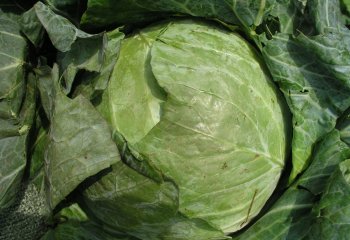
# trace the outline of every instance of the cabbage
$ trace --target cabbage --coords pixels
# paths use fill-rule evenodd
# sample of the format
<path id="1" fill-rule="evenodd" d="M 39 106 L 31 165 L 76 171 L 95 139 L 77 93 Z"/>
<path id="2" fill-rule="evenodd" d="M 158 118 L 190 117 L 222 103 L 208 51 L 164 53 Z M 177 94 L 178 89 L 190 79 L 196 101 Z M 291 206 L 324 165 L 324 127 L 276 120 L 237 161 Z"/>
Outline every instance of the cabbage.
<path id="1" fill-rule="evenodd" d="M 180 239 L 242 239 L 246 240 L 295 239 L 348 239 L 348 227 L 350 223 L 350 80 L 350 42 L 348 0 L 263 1 L 189 0 L 185 1 L 115 0 L 15 1 L 5 0 L 0 5 L 0 230 L 2 239 L 82 239 L 135 240 Z"/>
<path id="2" fill-rule="evenodd" d="M 117 139 L 122 146 L 121 152 L 128 150 L 122 158 L 134 169 L 120 171 L 119 166 L 112 173 L 108 174 L 87 189 L 84 194 L 84 200 L 89 210 L 100 220 L 141 238 L 156 239 L 159 233 L 168 235 L 180 215 L 184 222 L 182 228 L 191 228 L 193 223 L 199 221 L 227 234 L 239 230 L 257 215 L 275 189 L 284 166 L 289 142 L 288 131 L 290 126 L 286 106 L 269 77 L 264 66 L 256 52 L 243 38 L 238 35 L 204 22 L 182 20 L 164 23 L 146 28 L 122 41 L 119 58 L 114 68 L 109 84 L 102 97 L 102 101 L 97 106 L 121 139 Z M 201 234 L 203 226 L 198 230 L 193 228 L 193 237 Z M 164 213 L 160 211 L 167 205 L 170 209 Z M 135 180 L 128 175 L 144 174 L 146 176 L 134 176 Z M 147 165 L 147 170 L 155 173 L 144 172 L 144 165 Z M 131 205 L 125 205 L 126 200 L 132 201 Z M 145 185 L 153 189 L 145 191 Z M 160 175 L 158 180 L 152 174 Z M 144 194 L 150 195 L 146 200 Z"/>

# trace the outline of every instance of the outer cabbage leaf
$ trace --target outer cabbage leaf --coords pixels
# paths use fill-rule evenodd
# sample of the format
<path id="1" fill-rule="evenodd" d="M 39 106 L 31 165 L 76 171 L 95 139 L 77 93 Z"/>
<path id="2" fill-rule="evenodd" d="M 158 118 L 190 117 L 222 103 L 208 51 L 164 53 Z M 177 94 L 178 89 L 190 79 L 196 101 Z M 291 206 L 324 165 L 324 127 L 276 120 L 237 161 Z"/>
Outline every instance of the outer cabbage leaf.
<path id="1" fill-rule="evenodd" d="M 318 34 L 326 33 L 330 28 L 337 32 L 343 30 L 341 29 L 346 29 L 341 20 L 341 14 L 340 1 L 338 0 L 323 1 L 319 0 L 308 0 L 308 6 L 310 9 L 311 20 L 313 21 L 316 30 Z"/>
<path id="2" fill-rule="evenodd" d="M 86 189 L 83 193 L 83 202 L 80 203 L 83 209 L 91 218 L 103 223 L 113 229 L 121 231 L 144 240 L 172 239 L 229 239 L 223 233 L 201 219 L 189 219 L 178 212 L 178 191 L 175 185 L 171 181 L 163 179 L 160 181 L 155 181 L 143 175 L 121 162 L 112 166 L 112 172 L 107 173 L 100 179 Z M 129 153 L 124 153 L 123 158 L 132 158 L 133 156 Z M 97 177 L 92 180 L 97 180 Z"/>
<path id="3" fill-rule="evenodd" d="M 5 208 L 11 205 L 15 198 L 17 192 L 19 188 L 23 174 L 26 163 L 25 156 L 18 154 L 19 153 L 24 154 L 25 150 L 26 136 L 25 135 L 21 136 L 17 136 L 2 138 L 0 140 L 0 158 L 2 166 L 0 170 L 0 188 L 1 192 L 0 197 L 0 209 Z"/>
<path id="4" fill-rule="evenodd" d="M 190 1 L 184 2 L 175 0 L 170 2 L 168 1 L 156 1 L 122 0 L 116 4 L 114 1 L 106 0 L 90 0 L 88 3 L 88 7 L 82 18 L 82 24 L 93 27 L 106 25 L 131 23 L 154 20 L 159 16 L 167 16 L 180 13 L 195 16 L 199 16 L 215 18 L 217 16 L 221 16 L 230 22 L 237 22 L 237 20 L 224 1 Z"/>
<path id="5" fill-rule="evenodd" d="M 104 33 L 98 34 L 89 34 L 82 31 L 67 19 L 53 12 L 49 7 L 39 1 L 30 10 L 23 14 L 21 19 L 22 31 L 35 46 L 40 46 L 44 30 L 46 31 L 53 45 L 59 50 L 58 55 L 58 61 L 60 66 L 60 70 L 63 74 L 65 82 L 66 93 L 70 92 L 75 77 L 79 70 L 83 69 L 90 72 L 100 72 L 105 57 L 104 54 L 106 50 L 106 37 Z"/>
<path id="6" fill-rule="evenodd" d="M 54 217 L 59 217 L 65 219 L 73 220 L 78 221 L 87 221 L 88 219 L 87 215 L 85 213 L 79 206 L 77 203 L 75 203 L 71 205 L 60 210 L 60 212 Z"/>
<path id="7" fill-rule="evenodd" d="M 268 15 L 276 0 L 269 0 L 257 1 L 251 0 L 247 1 L 233 0 L 208 0 L 200 1 L 192 0 L 186 1 L 176 0 L 166 1 L 124 0 L 116 2 L 111 0 L 89 0 L 87 9 L 82 18 L 82 25 L 90 27 L 100 27 L 106 25 L 117 24 L 122 24 L 149 21 L 153 20 L 159 17 L 182 14 L 186 15 L 216 19 L 231 24 L 243 26 L 247 32 L 250 32 L 250 27 L 258 26 L 262 21 L 264 17 Z"/>
<path id="8" fill-rule="evenodd" d="M 106 38 L 107 42 L 105 47 L 104 56 L 103 62 L 98 72 L 90 73 L 92 72 L 84 72 L 81 77 L 82 81 L 77 87 L 74 93 L 75 96 L 79 94 L 85 95 L 84 96 L 89 99 L 92 99 L 104 90 L 106 89 L 114 67 L 116 63 L 119 56 L 120 44 L 121 40 L 125 35 L 118 30 L 120 29 L 116 29 L 106 34 Z M 72 55 L 74 59 L 75 55 Z M 79 52 L 76 53 L 79 55 Z"/>
<path id="9" fill-rule="evenodd" d="M 344 240 L 348 239 L 348 233 L 350 222 L 350 176 L 349 178 L 350 170 L 350 160 L 345 161 L 340 163 L 333 173 L 328 182 L 324 193 L 321 198 L 320 203 L 316 206 L 314 211 L 318 213 L 316 221 L 313 225 L 307 239 L 335 239 Z"/>
<path id="10" fill-rule="evenodd" d="M 47 32 L 50 39 L 52 43 L 59 51 L 64 52 L 70 50 L 72 45 L 77 39 L 82 38 L 88 38 L 93 36 L 82 31 L 77 28 L 67 19 L 61 16 L 56 14 L 47 6 L 41 2 L 37 2 L 25 17 L 30 17 L 32 21 L 22 19 L 24 24 L 29 24 L 30 29 L 32 29 L 32 24 L 38 26 L 42 25 L 42 26 Z M 24 26 L 24 33 L 33 34 L 29 31 L 26 31 L 26 26 Z M 35 18 L 32 15 L 36 15 L 37 19 L 34 22 Z M 35 39 L 35 37 L 29 37 L 29 39 Z"/>
<path id="11" fill-rule="evenodd" d="M 0 10 L 0 47 L 0 71 L 1 75 L 0 82 L 1 87 L 0 90 L 0 118 L 4 119 L 15 118 L 17 117 L 23 97 L 25 89 L 25 61 L 27 53 L 27 44 L 25 38 L 20 33 L 20 27 L 18 23 L 18 16 L 14 15 L 6 14 Z"/>
<path id="12" fill-rule="evenodd" d="M 343 15 L 341 16 L 343 16 L 343 20 L 347 26 L 350 26 L 350 1 L 348 0 L 341 0 L 341 7 Z"/>
<path id="13" fill-rule="evenodd" d="M 348 14 L 350 14 L 350 1 L 348 0 L 341 0 L 341 2 L 345 7 Z"/>
<path id="14" fill-rule="evenodd" d="M 342 118 L 339 122 L 337 126 L 337 128 L 341 130 L 341 139 L 350 146 L 350 109 L 348 109 Z"/>
<path id="15" fill-rule="evenodd" d="M 24 168 L 27 162 L 27 148 L 30 144 L 30 130 L 32 126 L 34 118 L 35 112 L 37 92 L 36 89 L 36 78 L 33 74 L 29 74 L 27 79 L 26 94 L 21 107 L 18 117 L 7 122 L 11 122 L 12 126 L 16 131 L 9 133 L 5 137 L 1 136 L 1 140 L 2 144 L 0 146 L 1 151 L 4 162 L 3 168 L 1 168 L 1 173 L 0 175 L 5 176 L 2 180 L 3 181 L 11 184 L 11 189 L 6 183 L 0 185 L 6 188 L 2 193 L 10 192 L 15 193 L 18 184 L 20 183 Z"/>
<path id="16" fill-rule="evenodd" d="M 69 194 L 83 181 L 87 178 L 109 167 L 110 165 L 119 161 L 119 154 L 117 148 L 111 138 L 111 133 L 107 124 L 104 120 L 94 108 L 88 100 L 81 96 L 71 99 L 64 95 L 59 86 L 57 65 L 55 65 L 51 74 L 48 68 L 40 69 L 42 76 L 39 81 L 39 87 L 43 106 L 50 121 L 49 140 L 45 155 L 45 161 L 46 187 L 47 197 L 50 207 L 53 208 Z"/>
<path id="17" fill-rule="evenodd" d="M 330 133 L 319 143 L 315 149 L 315 154 L 309 167 L 297 182 L 290 187 L 279 198 L 272 208 L 268 209 L 266 213 L 252 225 L 233 239 L 242 239 L 247 240 L 254 239 L 258 240 L 271 239 L 310 239 L 312 228 L 319 227 L 318 219 L 319 213 L 312 208 L 318 204 L 318 195 L 323 193 L 322 197 L 328 196 L 327 184 L 333 172 L 338 168 L 338 164 L 350 157 L 350 150 L 349 146 L 340 140 L 340 135 L 339 131 L 335 130 Z M 336 201 L 331 204 L 336 208 L 342 207 Z M 322 216 L 319 220 L 322 221 Z"/>
<path id="18" fill-rule="evenodd" d="M 53 229 L 49 229 L 39 240 L 102 240 L 100 239 L 107 240 L 137 240 L 136 238 L 125 236 L 121 234 L 111 234 L 102 226 L 92 221 L 86 220 L 88 221 L 78 221 L 74 219 L 69 218 L 67 221 L 59 224 Z"/>
<path id="19" fill-rule="evenodd" d="M 35 141 L 31 146 L 31 153 L 29 171 L 29 181 L 31 181 L 42 194 L 44 191 L 44 181 L 45 173 L 44 175 L 45 150 L 47 146 L 49 141 L 48 130 L 42 126 L 41 125 L 40 121 L 38 121 L 39 117 L 37 119 L 36 126 L 34 127 L 38 128 L 37 133 L 33 136 L 35 136 Z"/>
<path id="20" fill-rule="evenodd" d="M 72 240 L 133 240 L 137 240 L 135 238 L 124 236 L 126 235 L 108 228 L 93 221 L 89 220 L 85 213 L 81 209 L 78 204 L 73 204 L 68 207 L 61 209 L 60 212 L 55 215 L 55 219 L 59 222 L 55 226 L 51 226 L 46 232 L 40 239 L 43 240 L 47 239 L 49 240 L 53 239 L 58 240 L 62 239 L 63 240 L 67 239 Z"/>
<path id="21" fill-rule="evenodd" d="M 270 70 L 275 80 L 283 91 L 293 115 L 293 123 L 294 127 L 292 148 L 293 170 L 290 179 L 294 179 L 309 163 L 310 158 L 314 144 L 326 133 L 332 130 L 335 126 L 337 118 L 347 109 L 350 104 L 349 87 L 349 80 L 345 75 L 350 69 L 343 63 L 350 60 L 346 49 L 350 49 L 350 45 L 343 42 L 350 43 L 349 35 L 341 34 L 333 34 L 328 34 L 311 38 L 301 35 L 295 39 L 281 34 L 274 37 L 263 50 L 264 55 Z"/>
<path id="22" fill-rule="evenodd" d="M 45 29 L 43 28 L 41 23 L 37 17 L 36 12 L 34 7 L 32 7 L 32 8 L 22 14 L 20 20 L 21 28 L 22 32 L 35 47 L 40 47 L 43 43 L 43 41 Z"/>
<path id="23" fill-rule="evenodd" d="M 20 28 L 18 22 L 18 16 L 10 14 L 4 13 L 0 10 L 0 72 L 1 76 L 0 81 L 1 88 L 0 89 L 0 162 L 1 166 L 0 171 L 0 209 L 7 207 L 13 202 L 21 182 L 26 162 L 27 136 L 32 123 L 35 106 L 35 79 L 34 75 L 30 74 L 27 82 L 25 71 L 25 60 L 27 52 L 27 44 L 24 38 L 20 34 Z M 14 43 L 16 47 L 12 47 Z"/>
<path id="24" fill-rule="evenodd" d="M 116 231 L 111 230 L 106 227 L 88 219 L 88 218 L 79 205 L 75 203 L 71 205 L 60 210 L 55 216 L 57 223 L 49 228 L 44 235 L 40 238 L 41 240 L 48 239 L 55 239 L 86 240 L 131 240 L 135 238 L 128 237 Z"/>
<path id="25" fill-rule="evenodd" d="M 57 61 L 63 74 L 65 81 L 66 93 L 70 93 L 75 77 L 79 70 L 85 70 L 89 72 L 100 72 L 103 63 L 105 58 L 104 54 L 107 46 L 106 47 L 107 42 L 104 36 L 97 36 L 99 35 L 87 38 L 81 38 L 76 40 L 72 45 L 70 50 L 66 52 L 57 54 Z"/>
<path id="26" fill-rule="evenodd" d="M 304 15 L 307 0 L 279 0 L 274 4 L 273 8 L 269 14 L 270 14 L 261 25 L 264 29 L 264 34 L 275 34 L 275 32 L 270 32 L 273 30 L 268 26 L 269 19 L 273 23 L 278 23 L 278 31 L 282 33 L 286 33 L 293 34 L 296 30 L 300 30 L 301 24 L 305 20 Z M 275 18 L 271 18 L 271 16 L 274 17 Z"/>

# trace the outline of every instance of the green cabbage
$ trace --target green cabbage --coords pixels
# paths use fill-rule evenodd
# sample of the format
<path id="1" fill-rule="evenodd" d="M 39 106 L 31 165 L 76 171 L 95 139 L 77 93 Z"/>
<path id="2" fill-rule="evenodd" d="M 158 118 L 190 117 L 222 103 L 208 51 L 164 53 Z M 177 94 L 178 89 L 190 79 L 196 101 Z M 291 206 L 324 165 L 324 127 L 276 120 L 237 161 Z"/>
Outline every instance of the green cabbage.
<path id="1" fill-rule="evenodd" d="M 152 1 L 148 0 L 68 0 L 24 1 L 3 0 L 0 9 L 0 239 L 65 239 L 155 240 L 160 239 L 197 240 L 230 239 L 259 240 L 282 239 L 348 239 L 348 227 L 350 223 L 350 137 L 350 42 L 348 1 L 330 0 L 261 1 L 193 0 Z"/>
<path id="2" fill-rule="evenodd" d="M 209 23 L 183 20 L 169 22 L 149 27 L 123 40 L 118 61 L 115 66 L 108 86 L 97 107 L 105 115 L 113 129 L 125 139 L 125 146 L 131 150 L 123 158 L 133 158 L 128 165 L 132 166 L 140 162 L 162 177 L 161 184 L 150 174 L 133 178 L 118 170 L 112 172 L 88 188 L 84 194 L 88 208 L 97 218 L 107 224 L 111 224 L 139 237 L 147 235 L 150 231 L 155 232 L 147 239 L 156 239 L 161 232 L 173 227 L 173 223 L 164 223 L 165 219 L 180 216 L 188 221 L 188 225 L 199 220 L 225 233 L 235 232 L 250 222 L 259 212 L 276 187 L 285 163 L 287 150 L 290 143 L 288 133 L 290 125 L 286 106 L 269 77 L 264 66 L 254 49 L 240 36 Z M 154 185 L 157 193 L 145 200 L 145 183 Z M 171 212 L 161 213 L 165 199 L 172 208 Z M 129 222 L 123 224 L 123 219 L 135 217 L 132 230 Z M 131 192 L 133 204 L 128 207 L 124 206 Z M 144 172 L 142 167 L 134 167 L 133 175 Z M 120 189 L 114 187 L 124 185 L 125 178 L 129 179 L 127 186 Z M 163 200 L 159 194 L 171 195 Z M 152 229 L 143 225 L 152 224 Z M 123 207 L 123 213 L 119 212 Z"/>

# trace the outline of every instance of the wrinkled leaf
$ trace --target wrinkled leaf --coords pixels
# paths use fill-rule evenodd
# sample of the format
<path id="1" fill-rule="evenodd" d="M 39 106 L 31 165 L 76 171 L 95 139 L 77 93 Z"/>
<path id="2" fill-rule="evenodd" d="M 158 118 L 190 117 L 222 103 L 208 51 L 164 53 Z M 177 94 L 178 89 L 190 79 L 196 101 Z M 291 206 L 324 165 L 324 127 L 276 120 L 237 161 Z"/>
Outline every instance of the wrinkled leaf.
<path id="1" fill-rule="evenodd" d="M 115 163 L 119 161 L 119 154 L 117 149 L 111 138 L 111 134 L 107 124 L 94 108 L 88 100 L 81 96 L 79 96 L 74 99 L 70 99 L 63 94 L 58 83 L 58 72 L 57 65 L 55 65 L 51 76 L 45 76 L 39 79 L 39 87 L 42 101 L 50 121 L 49 140 L 48 146 L 45 155 L 45 172 L 47 180 L 47 197 L 51 208 L 53 208 L 78 186 L 82 181 Z M 52 94 L 48 97 L 48 93 Z"/>
<path id="2" fill-rule="evenodd" d="M 82 31 L 67 19 L 62 16 L 55 13 L 49 7 L 39 1 L 30 10 L 23 14 L 21 19 L 22 31 L 35 46 L 40 46 L 42 39 L 43 31 L 46 31 L 53 45 L 59 50 L 58 55 L 58 62 L 60 66 L 60 72 L 63 73 L 65 83 L 66 93 L 70 93 L 74 79 L 79 70 L 82 70 L 98 72 L 100 71 L 105 57 L 106 43 L 106 37 L 104 33 L 98 34 L 89 34 Z"/>
<path id="3" fill-rule="evenodd" d="M 112 166 L 112 172 L 108 173 L 84 191 L 83 208 L 88 214 L 114 229 L 122 231 L 141 239 L 150 239 L 154 240 L 167 238 L 172 239 L 190 239 L 197 238 L 204 239 L 217 237 L 214 239 L 227 239 L 222 233 L 201 219 L 189 219 L 177 212 L 178 197 L 178 193 L 175 185 L 169 181 L 165 181 L 158 183 L 144 176 L 130 168 L 121 162 Z M 133 157 L 129 155 L 123 157 Z"/>
<path id="4" fill-rule="evenodd" d="M 36 14 L 35 8 L 32 8 L 26 12 L 22 14 L 20 21 L 22 31 L 35 47 L 40 47 L 43 41 L 44 33 L 44 29 Z"/>
<path id="5" fill-rule="evenodd" d="M 0 82 L 1 87 L 0 90 L 0 162 L 2 167 L 0 169 L 0 209 L 10 206 L 13 202 L 20 185 L 26 163 L 27 136 L 32 122 L 35 109 L 35 77 L 29 74 L 28 81 L 28 86 L 26 86 L 25 71 L 24 67 L 27 50 L 27 45 L 25 40 L 20 34 L 20 28 L 17 21 L 19 16 L 5 14 L 0 10 L 0 71 L 1 75 Z M 16 47 L 12 47 L 14 43 Z"/>
<path id="6" fill-rule="evenodd" d="M 254 0 L 245 1 L 235 0 L 220 0 L 210 1 L 212 0 L 197 1 L 193 0 L 187 1 L 174 0 L 170 1 L 157 1 L 125 0 L 116 2 L 111 0 L 89 0 L 87 9 L 82 18 L 82 24 L 91 27 L 98 27 L 115 24 L 118 25 L 129 23 L 142 22 L 155 20 L 158 17 L 176 15 L 180 14 L 207 18 L 218 19 L 226 23 L 239 25 L 244 27 L 247 32 L 249 32 L 250 27 L 258 26 L 264 17 L 268 15 L 272 8 L 275 0 L 254 1 Z"/>
<path id="7" fill-rule="evenodd" d="M 82 31 L 77 28 L 67 19 L 61 16 L 54 13 L 51 9 L 41 2 L 37 2 L 33 7 L 35 11 L 36 15 L 40 22 L 47 32 L 52 43 L 59 51 L 64 52 L 70 50 L 73 43 L 79 38 L 87 38 L 93 36 Z"/>
<path id="8" fill-rule="evenodd" d="M 340 135 L 342 140 L 350 146 L 350 111 L 348 110 L 344 115 L 340 121 L 337 127 L 340 131 Z"/>
<path id="9" fill-rule="evenodd" d="M 45 178 L 44 168 L 45 150 L 48 144 L 49 139 L 48 134 L 48 130 L 39 124 L 39 127 L 38 125 L 35 127 L 39 128 L 35 141 L 32 145 L 31 148 L 31 157 L 29 173 L 29 179 L 36 187 L 41 193 L 44 193 L 44 176 Z"/>
<path id="10" fill-rule="evenodd" d="M 313 37 L 307 37 L 302 34 L 296 38 L 293 38 L 283 34 L 276 35 L 267 45 L 263 50 L 264 57 L 274 79 L 279 85 L 284 94 L 293 115 L 293 123 L 294 127 L 292 149 L 293 170 L 290 179 L 291 181 L 302 171 L 306 168 L 309 163 L 310 158 L 314 144 L 327 133 L 331 131 L 335 126 L 337 118 L 350 106 L 350 82 L 348 76 L 350 69 L 350 56 L 348 53 L 350 50 L 350 34 L 339 32 L 337 33 L 331 33 Z"/>
<path id="11" fill-rule="evenodd" d="M 86 33 L 77 28 L 74 24 L 64 17 L 55 13 L 47 6 L 41 2 L 37 2 L 31 9 L 24 13 L 22 19 L 21 19 L 23 31 L 34 44 L 34 45 L 38 45 L 37 42 L 41 39 L 38 39 L 42 33 L 43 27 L 48 34 L 48 35 L 52 43 L 58 50 L 62 52 L 66 52 L 70 50 L 72 46 L 78 39 L 93 38 L 100 36 Z"/>
<path id="12" fill-rule="evenodd" d="M 90 72 L 100 72 L 103 63 L 105 59 L 106 41 L 104 36 L 95 35 L 94 37 L 77 39 L 72 45 L 70 51 L 63 53 L 58 53 L 58 62 L 60 67 L 63 71 L 63 75 L 65 80 L 66 93 L 70 92 L 75 77 L 79 70 L 83 69 Z"/>
<path id="13" fill-rule="evenodd" d="M 28 86 L 27 86 L 25 99 L 19 115 L 14 122 L 7 120 L 0 120 L 0 123 L 5 123 L 10 125 L 12 129 L 12 132 L 8 132 L 8 134 L 4 136 L 2 135 L 4 130 L 2 124 L 0 128 L 0 160 L 1 164 L 0 173 L 0 209 L 7 207 L 13 202 L 21 183 L 25 167 L 27 163 L 27 147 L 29 139 L 29 131 L 31 127 L 35 111 L 35 102 L 36 96 L 35 83 L 36 79 L 32 73 L 28 78 Z"/>
<path id="14" fill-rule="evenodd" d="M 316 221 L 313 225 L 308 237 L 308 239 L 335 239 L 344 240 L 348 239 L 348 233 L 350 222 L 350 181 L 349 177 L 350 169 L 350 159 L 340 163 L 330 178 L 328 182 L 327 186 L 318 206 L 315 207 L 318 214 Z"/>
<path id="15" fill-rule="evenodd" d="M 310 11 L 310 13 L 314 22 L 315 28 L 317 29 L 318 33 L 323 33 L 328 30 L 330 29 L 334 29 L 334 31 L 338 31 L 342 28 L 344 28 L 343 23 L 342 25 L 339 0 L 324 1 L 320 0 L 308 0 L 308 4 Z"/>
<path id="16" fill-rule="evenodd" d="M 305 4 L 304 4 L 299 0 L 278 0 L 280 1 L 276 1 L 276 3 L 273 7 L 272 11 L 270 12 L 271 16 L 278 18 L 271 21 L 280 23 L 279 24 L 279 32 L 284 33 L 292 34 L 294 33 L 296 29 L 300 30 L 301 24 L 304 19 L 303 13 L 304 13 L 305 8 Z M 266 27 L 265 31 L 269 32 L 273 29 L 269 29 L 268 26 L 267 22 L 264 22 L 262 27 Z M 273 31 L 272 34 L 276 34 Z"/>
<path id="17" fill-rule="evenodd" d="M 339 132 L 336 130 L 328 134 L 315 150 L 315 154 L 312 163 L 302 176 L 300 180 L 290 187 L 265 214 L 260 219 L 241 234 L 232 239 L 250 240 L 279 239 L 311 239 L 307 237 L 314 223 L 316 224 L 318 214 L 312 211 L 314 205 L 317 204 L 317 194 L 322 193 L 327 196 L 327 182 L 334 171 L 338 166 L 339 163 L 350 157 L 350 150 L 348 146 L 340 140 Z M 338 204 L 332 204 L 333 206 L 340 207 Z M 331 239 L 329 238 L 314 238 L 317 239 Z"/>
<path id="18" fill-rule="evenodd" d="M 120 42 L 124 38 L 124 34 L 119 31 L 119 29 L 117 29 L 107 33 L 107 45 L 105 49 L 103 62 L 101 68 L 98 73 L 91 73 L 89 72 L 82 75 L 81 79 L 83 79 L 81 84 L 77 86 L 77 88 L 73 95 L 83 94 L 86 98 L 90 99 L 94 98 L 97 94 L 106 89 L 114 67 L 117 60 L 119 56 Z"/>
<path id="19" fill-rule="evenodd" d="M 25 86 L 25 62 L 27 51 L 27 43 L 20 33 L 20 27 L 18 23 L 18 16 L 5 14 L 0 10 L 0 72 L 1 76 L 0 81 L 1 88 L 0 89 L 0 118 L 9 119 L 18 117 L 18 112 L 23 98 Z"/>

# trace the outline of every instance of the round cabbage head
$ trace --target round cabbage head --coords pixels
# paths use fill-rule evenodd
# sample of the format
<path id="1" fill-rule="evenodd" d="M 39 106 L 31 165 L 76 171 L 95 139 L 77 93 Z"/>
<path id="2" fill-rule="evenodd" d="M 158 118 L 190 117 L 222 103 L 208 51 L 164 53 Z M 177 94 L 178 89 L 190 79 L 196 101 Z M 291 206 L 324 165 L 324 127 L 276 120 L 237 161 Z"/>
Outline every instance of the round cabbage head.
<path id="1" fill-rule="evenodd" d="M 239 230 L 251 221 L 260 211 L 275 189 L 285 164 L 288 142 L 289 116 L 284 103 L 254 48 L 238 34 L 230 32 L 212 23 L 187 20 L 182 20 L 153 25 L 132 35 L 122 41 L 120 54 L 108 87 L 97 107 L 109 122 L 114 131 L 114 139 L 117 143 L 123 159 L 110 170 L 100 174 L 98 180 L 84 190 L 82 204 L 89 214 L 107 225 L 142 239 L 225 239 L 225 235 Z"/>

